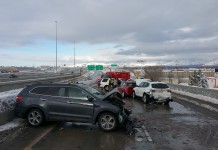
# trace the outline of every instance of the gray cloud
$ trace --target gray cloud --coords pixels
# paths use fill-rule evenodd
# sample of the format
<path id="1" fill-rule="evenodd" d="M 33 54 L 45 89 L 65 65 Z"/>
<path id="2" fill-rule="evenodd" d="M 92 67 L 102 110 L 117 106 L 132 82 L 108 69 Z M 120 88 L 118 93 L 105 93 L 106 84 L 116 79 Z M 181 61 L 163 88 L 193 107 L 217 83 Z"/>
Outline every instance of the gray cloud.
<path id="1" fill-rule="evenodd" d="M 54 21 L 58 20 L 58 28 L 59 40 L 68 43 L 73 43 L 74 41 L 94 44 L 105 43 L 117 43 L 114 47 L 119 49 L 116 54 L 121 55 L 136 55 L 145 54 L 149 57 L 167 55 L 177 57 L 189 55 L 194 57 L 198 54 L 210 53 L 212 57 L 217 57 L 218 46 L 217 38 L 209 40 L 199 40 L 214 37 L 218 37 L 218 0 L 212 0 L 208 1 L 204 0 L 185 0 L 181 1 L 169 0 L 140 0 L 136 1 L 128 0 L 123 1 L 111 0 L 107 1 L 87 0 L 82 0 L 78 1 L 74 0 L 54 0 L 50 1 L 46 0 L 29 1 L 23 0 L 16 1 L 12 0 L 0 1 L 0 15 L 1 21 L 0 34 L 0 48 L 18 47 L 34 43 L 38 38 L 55 39 L 55 26 Z M 133 48 L 122 48 L 126 45 L 135 47 Z"/>

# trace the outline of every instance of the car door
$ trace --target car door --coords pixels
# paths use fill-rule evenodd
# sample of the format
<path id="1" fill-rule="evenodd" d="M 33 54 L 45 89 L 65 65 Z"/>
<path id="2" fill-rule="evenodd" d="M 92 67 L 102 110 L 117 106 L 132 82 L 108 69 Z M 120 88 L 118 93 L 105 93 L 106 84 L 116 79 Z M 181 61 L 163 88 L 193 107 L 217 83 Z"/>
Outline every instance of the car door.
<path id="1" fill-rule="evenodd" d="M 141 82 L 137 88 L 137 94 L 136 95 L 140 97 L 142 97 L 143 94 L 144 82 Z"/>
<path id="2" fill-rule="evenodd" d="M 31 92 L 36 94 L 40 94 L 39 101 L 40 105 L 43 109 L 46 114 L 50 120 L 61 120 L 65 118 L 65 109 L 67 106 L 65 101 L 66 97 L 66 88 L 64 87 L 46 86 L 42 86 L 44 87 L 39 87 L 35 89 L 32 91 Z"/>
<path id="3" fill-rule="evenodd" d="M 92 120 L 94 108 L 94 105 L 92 101 L 88 101 L 90 100 L 87 98 L 91 97 L 90 95 L 83 90 L 77 87 L 68 87 L 66 91 L 67 94 L 65 100 L 66 105 L 65 110 L 66 114 L 65 115 L 70 119 L 73 121 L 84 122 L 91 122 Z"/>
<path id="4" fill-rule="evenodd" d="M 121 94 L 122 93 L 126 85 L 125 81 L 124 83 L 123 81 L 119 87 L 118 85 L 118 90 Z"/>

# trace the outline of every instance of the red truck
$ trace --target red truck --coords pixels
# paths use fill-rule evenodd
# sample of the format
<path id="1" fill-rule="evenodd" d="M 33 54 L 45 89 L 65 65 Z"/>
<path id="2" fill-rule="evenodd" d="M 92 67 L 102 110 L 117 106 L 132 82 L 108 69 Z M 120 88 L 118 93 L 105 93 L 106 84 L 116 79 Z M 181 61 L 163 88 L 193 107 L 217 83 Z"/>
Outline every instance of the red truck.
<path id="1" fill-rule="evenodd" d="M 130 72 L 122 71 L 124 72 L 117 72 L 113 71 L 115 72 L 106 72 L 106 74 L 111 76 L 112 78 L 116 79 L 123 78 L 126 82 L 129 78 L 130 80 Z"/>
<path id="2" fill-rule="evenodd" d="M 124 79 L 122 80 L 126 81 L 130 79 L 130 72 L 122 71 L 124 72 L 119 72 L 113 71 L 115 72 L 107 72 L 103 75 L 101 75 L 101 78 L 97 79 L 97 82 L 99 86 L 101 81 L 103 78 L 111 78 L 109 77 L 116 79 Z"/>

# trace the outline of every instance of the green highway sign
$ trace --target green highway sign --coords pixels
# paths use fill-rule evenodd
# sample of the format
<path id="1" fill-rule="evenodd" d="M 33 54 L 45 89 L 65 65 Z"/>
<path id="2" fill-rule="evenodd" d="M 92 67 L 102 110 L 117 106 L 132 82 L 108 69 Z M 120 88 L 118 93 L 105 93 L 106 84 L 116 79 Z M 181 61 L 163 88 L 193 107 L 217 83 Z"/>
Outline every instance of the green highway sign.
<path id="1" fill-rule="evenodd" d="M 116 64 L 111 64 L 111 66 L 116 67 L 118 65 Z"/>
<path id="2" fill-rule="evenodd" d="M 95 70 L 95 65 L 88 65 L 87 68 L 89 70 Z"/>
<path id="3" fill-rule="evenodd" d="M 95 68 L 97 70 L 103 70 L 103 65 L 96 65 Z"/>

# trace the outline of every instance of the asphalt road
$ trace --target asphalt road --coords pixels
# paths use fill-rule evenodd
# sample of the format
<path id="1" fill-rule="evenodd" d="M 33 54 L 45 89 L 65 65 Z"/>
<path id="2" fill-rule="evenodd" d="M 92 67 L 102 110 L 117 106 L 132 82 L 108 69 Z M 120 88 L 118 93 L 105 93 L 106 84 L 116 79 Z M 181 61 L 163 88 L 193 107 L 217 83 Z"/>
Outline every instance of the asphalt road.
<path id="1" fill-rule="evenodd" d="M 85 124 L 76 124 L 69 122 L 54 122 L 48 123 L 39 128 L 32 128 L 26 125 L 1 134 L 0 150 L 5 150 L 23 150 L 21 149 L 30 150 L 45 150 L 49 149 L 56 150 L 73 150 L 71 149 L 80 150 L 130 150 L 134 149 L 141 150 L 205 150 L 217 150 L 218 144 L 218 115 L 210 115 L 213 114 L 206 109 L 200 108 L 191 104 L 182 102 L 180 99 L 174 97 L 175 101 L 166 106 L 167 105 L 160 105 L 154 104 L 148 105 L 144 104 L 138 100 L 128 99 L 126 101 L 126 107 L 132 108 L 133 112 L 132 117 L 137 118 L 137 124 L 141 127 L 143 124 L 145 128 L 137 128 L 138 132 L 134 134 L 125 134 L 125 129 L 119 129 L 113 132 L 103 132 L 96 126 Z"/>

